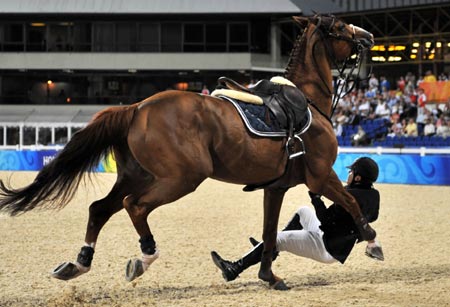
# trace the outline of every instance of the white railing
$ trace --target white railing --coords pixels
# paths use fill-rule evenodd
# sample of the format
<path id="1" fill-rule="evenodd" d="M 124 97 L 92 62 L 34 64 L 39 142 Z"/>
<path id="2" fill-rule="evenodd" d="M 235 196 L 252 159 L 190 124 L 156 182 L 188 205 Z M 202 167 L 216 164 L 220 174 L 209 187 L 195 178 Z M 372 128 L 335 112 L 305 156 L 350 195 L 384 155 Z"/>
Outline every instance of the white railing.
<path id="1" fill-rule="evenodd" d="M 375 147 L 338 147 L 338 153 L 351 153 L 380 154 L 378 155 L 385 154 L 419 154 L 422 156 L 433 154 L 450 154 L 450 147 L 438 147 L 429 148 L 431 147 L 407 148 L 401 148 Z"/>
<path id="2" fill-rule="evenodd" d="M 0 123 L 0 130 L 1 134 L 0 150 L 58 150 L 62 149 L 67 141 L 71 139 L 72 135 L 78 130 L 86 126 L 86 123 L 60 123 L 56 122 L 52 123 L 46 122 L 35 123 L 31 122 L 21 122 L 17 123 L 9 122 Z M 44 144 L 40 143 L 41 134 L 45 131 L 50 131 L 50 140 Z M 63 138 L 61 135 L 57 140 L 56 131 L 59 129 L 63 130 Z M 27 132 L 26 133 L 25 128 L 30 128 L 31 131 Z M 24 142 L 26 138 L 28 142 Z"/>

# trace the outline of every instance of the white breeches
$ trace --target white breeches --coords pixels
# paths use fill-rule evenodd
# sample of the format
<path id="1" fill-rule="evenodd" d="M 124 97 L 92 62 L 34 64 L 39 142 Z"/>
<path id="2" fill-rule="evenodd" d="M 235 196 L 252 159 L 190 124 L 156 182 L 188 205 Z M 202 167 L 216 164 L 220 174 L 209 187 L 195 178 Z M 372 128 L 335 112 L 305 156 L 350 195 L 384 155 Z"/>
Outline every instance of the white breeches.
<path id="1" fill-rule="evenodd" d="M 324 263 L 333 263 L 338 261 L 330 255 L 326 249 L 322 237 L 324 232 L 319 228 L 320 223 L 313 209 L 309 207 L 301 207 L 297 213 L 300 217 L 300 222 L 303 227 L 303 230 L 284 231 L 277 234 L 277 249 L 280 251 L 286 251 L 302 257 L 309 258 Z"/>

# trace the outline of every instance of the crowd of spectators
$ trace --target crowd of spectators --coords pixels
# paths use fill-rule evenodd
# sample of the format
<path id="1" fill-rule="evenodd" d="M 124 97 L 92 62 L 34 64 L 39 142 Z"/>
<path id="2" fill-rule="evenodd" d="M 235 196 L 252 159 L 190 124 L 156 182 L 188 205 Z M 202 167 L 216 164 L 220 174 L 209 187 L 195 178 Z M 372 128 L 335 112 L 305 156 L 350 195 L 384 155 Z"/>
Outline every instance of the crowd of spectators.
<path id="1" fill-rule="evenodd" d="M 444 138 L 450 137 L 450 96 L 446 103 L 427 103 L 427 96 L 420 86 L 421 82 L 446 81 L 450 81 L 450 76 L 442 72 L 437 78 L 430 70 L 422 77 L 416 78 L 411 72 L 397 79 L 395 84 L 391 84 L 385 76 L 372 74 L 365 85 L 361 86 L 339 100 L 332 119 L 336 135 L 340 137 L 350 137 L 352 146 L 365 146 L 370 145 L 377 139 L 408 137 L 438 136 Z M 377 121 L 388 127 L 381 134 L 369 135 L 364 131 L 362 123 L 378 119 L 384 119 Z M 353 132 L 351 136 L 345 134 L 349 131 Z M 345 129 L 352 125 L 354 129 Z"/>

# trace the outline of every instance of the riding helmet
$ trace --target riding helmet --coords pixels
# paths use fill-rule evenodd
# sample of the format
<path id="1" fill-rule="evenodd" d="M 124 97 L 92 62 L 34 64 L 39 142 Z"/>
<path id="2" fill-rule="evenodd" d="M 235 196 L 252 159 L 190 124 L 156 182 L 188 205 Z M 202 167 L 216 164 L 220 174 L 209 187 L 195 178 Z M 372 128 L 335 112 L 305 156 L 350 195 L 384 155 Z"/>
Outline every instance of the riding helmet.
<path id="1" fill-rule="evenodd" d="M 377 163 L 372 159 L 368 157 L 362 157 L 357 159 L 349 166 L 347 168 L 351 169 L 355 175 L 359 175 L 364 179 L 373 183 L 377 180 L 379 173 L 379 169 Z"/>

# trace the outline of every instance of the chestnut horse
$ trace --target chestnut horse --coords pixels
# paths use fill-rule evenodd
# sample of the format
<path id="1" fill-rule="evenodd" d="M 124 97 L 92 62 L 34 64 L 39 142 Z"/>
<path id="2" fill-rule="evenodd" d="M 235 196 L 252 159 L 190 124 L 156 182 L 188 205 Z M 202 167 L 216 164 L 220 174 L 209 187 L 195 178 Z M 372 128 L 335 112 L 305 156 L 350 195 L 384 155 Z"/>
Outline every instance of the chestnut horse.
<path id="1" fill-rule="evenodd" d="M 332 167 L 337 155 L 337 142 L 330 120 L 332 112 L 332 66 L 345 62 L 352 55 L 372 46 L 374 42 L 372 34 L 358 27 L 345 23 L 331 15 L 316 15 L 312 17 L 294 17 L 295 22 L 304 30 L 295 43 L 284 76 L 295 84 L 311 102 L 312 121 L 309 130 L 301 136 L 307 153 L 290 161 L 285 149 L 286 138 L 266 138 L 250 134 L 233 105 L 219 98 L 181 91 L 164 91 L 133 105 L 112 107 L 97 113 L 87 126 L 75 134 L 54 160 L 43 168 L 31 184 L 19 189 L 9 188 L 0 180 L 0 210 L 15 215 L 31 210 L 36 207 L 61 208 L 71 200 L 86 172 L 93 170 L 104 156 L 113 151 L 117 164 L 117 180 L 108 195 L 90 205 L 85 242 L 75 262 L 64 262 L 53 271 L 53 277 L 65 280 L 77 277 L 90 269 L 99 232 L 112 215 L 125 208 L 140 238 L 139 242 L 143 255 L 141 259 L 130 260 L 127 265 L 126 277 L 129 281 L 141 275 L 158 256 L 158 251 L 147 220 L 150 213 L 158 207 L 176 200 L 192 192 L 208 177 L 229 183 L 249 185 L 258 185 L 279 180 L 264 187 L 264 218 L 263 229 L 264 251 L 258 276 L 276 289 L 285 289 L 283 281 L 272 273 L 272 252 L 275 247 L 279 214 L 285 192 L 291 187 L 304 183 L 312 192 L 320 194 L 341 205 L 351 214 L 359 228 L 364 239 L 369 240 L 377 235 L 364 218 L 354 198 L 346 192 Z"/>

